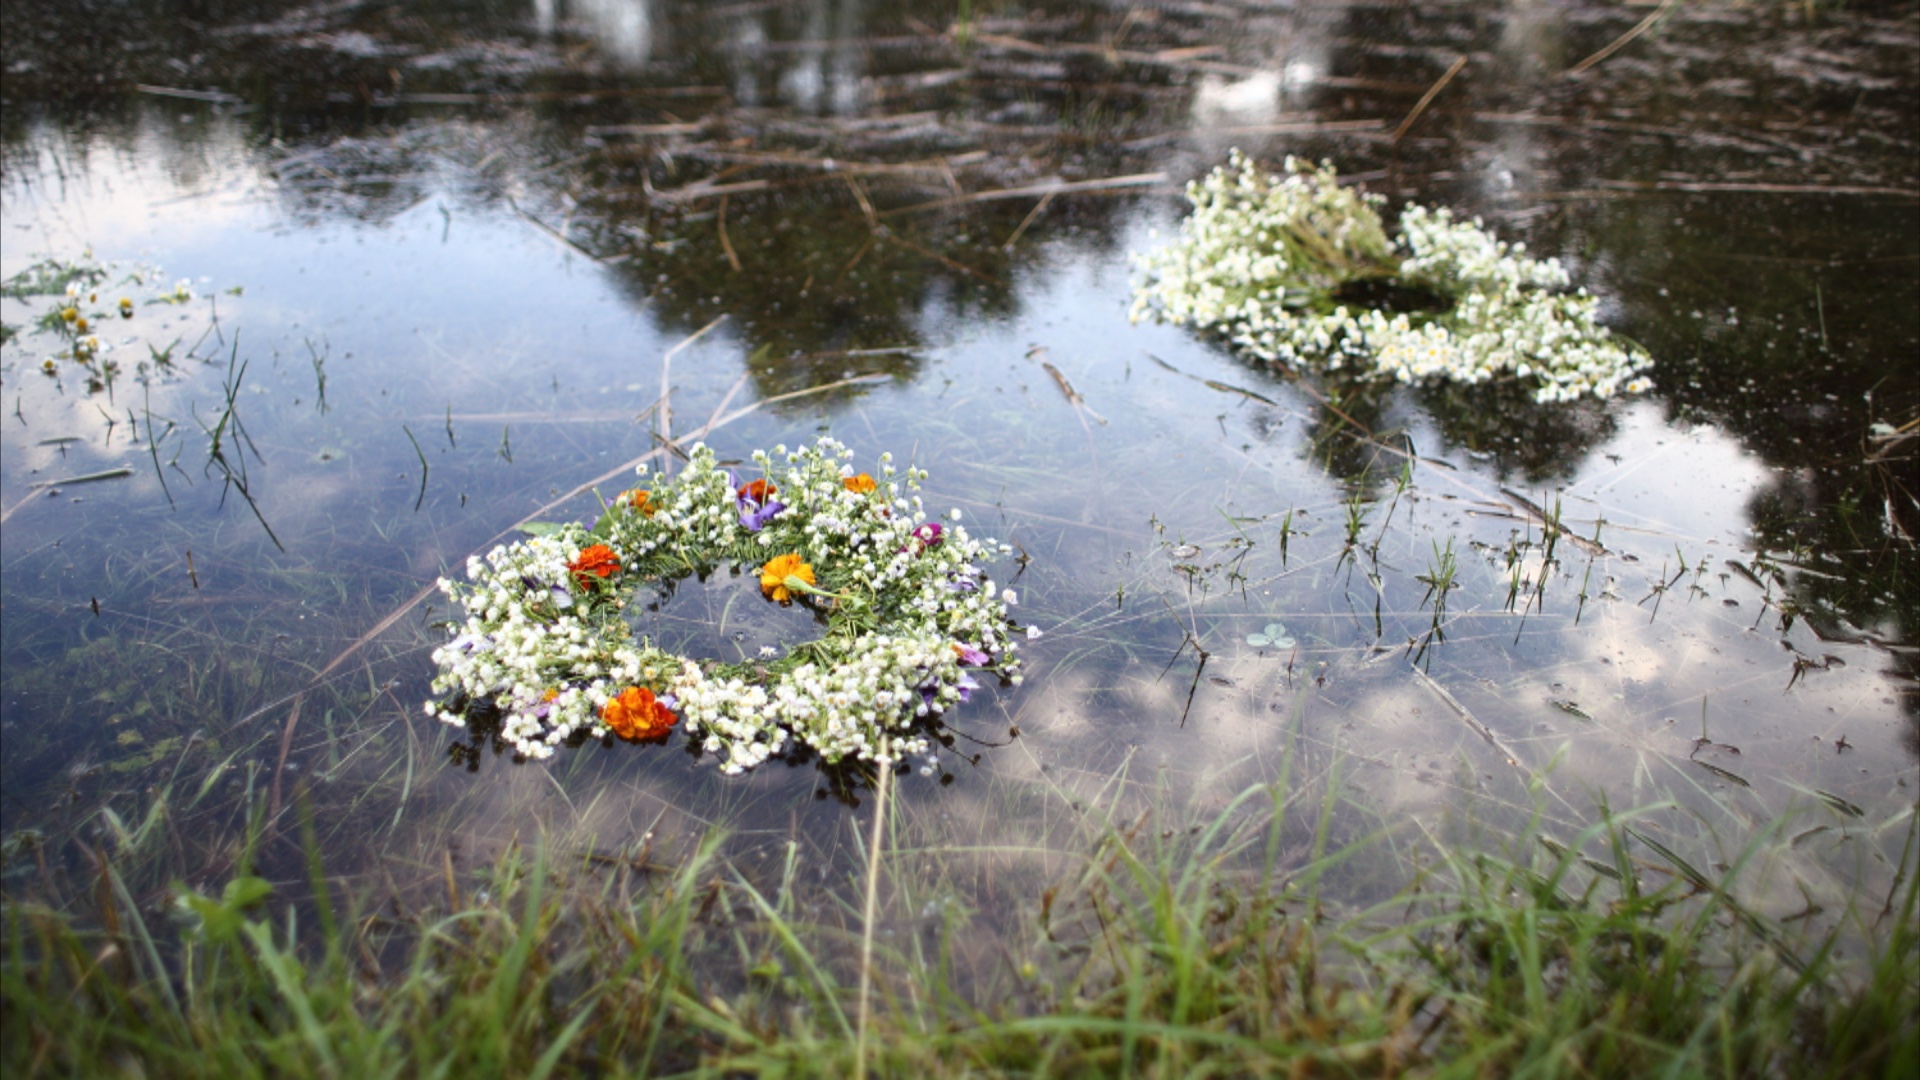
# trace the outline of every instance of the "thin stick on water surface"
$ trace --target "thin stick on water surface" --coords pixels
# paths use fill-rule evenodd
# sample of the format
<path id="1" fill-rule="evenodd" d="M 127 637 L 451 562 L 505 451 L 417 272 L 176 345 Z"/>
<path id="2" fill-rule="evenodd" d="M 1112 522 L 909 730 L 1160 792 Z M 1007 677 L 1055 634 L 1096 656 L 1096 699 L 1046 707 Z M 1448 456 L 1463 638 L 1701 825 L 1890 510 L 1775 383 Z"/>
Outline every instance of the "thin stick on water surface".
<path id="1" fill-rule="evenodd" d="M 102 481 L 121 478 L 131 475 L 133 469 L 124 465 L 97 472 L 52 480 L 38 481 L 29 486 L 35 489 Z"/>
<path id="2" fill-rule="evenodd" d="M 1606 59 L 1652 27 L 1674 4 L 1676 0 L 1663 0 L 1659 7 L 1631 29 L 1603 48 L 1567 70 L 1565 74 L 1569 76 L 1580 74 Z"/>
<path id="3" fill-rule="evenodd" d="M 1466 65 L 1468 58 L 1462 54 L 1449 68 L 1422 96 L 1408 115 L 1390 136 L 1389 145 L 1396 144 L 1418 119 L 1435 98 Z"/>
<path id="4" fill-rule="evenodd" d="M 742 265 L 730 240 L 727 229 L 727 213 L 730 197 L 722 194 L 717 217 L 718 225 L 718 236 L 724 252 L 733 272 L 738 273 L 742 271 Z"/>
<path id="5" fill-rule="evenodd" d="M 672 410 L 670 400 L 670 379 L 672 360 L 675 354 L 693 344 L 728 318 L 728 314 L 722 313 L 671 348 L 663 355 L 661 379 L 661 389 L 657 415 L 661 443 L 668 444 L 673 443 L 672 426 Z"/>

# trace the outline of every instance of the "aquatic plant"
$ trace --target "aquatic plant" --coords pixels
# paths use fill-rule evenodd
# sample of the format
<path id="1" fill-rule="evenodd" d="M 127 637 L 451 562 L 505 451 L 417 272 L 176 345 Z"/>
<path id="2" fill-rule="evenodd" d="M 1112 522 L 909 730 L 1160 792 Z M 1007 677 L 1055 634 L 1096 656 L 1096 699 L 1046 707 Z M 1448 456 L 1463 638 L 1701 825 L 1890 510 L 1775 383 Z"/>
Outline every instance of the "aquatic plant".
<path id="1" fill-rule="evenodd" d="M 49 376 L 58 376 L 63 359 L 83 368 L 89 393 L 110 389 L 121 366 L 106 355 L 116 348 L 105 331 L 116 320 L 133 320 L 138 306 L 159 304 L 181 305 L 195 298 L 192 283 L 184 278 L 165 291 L 158 286 L 161 274 L 158 267 L 99 261 L 89 249 L 73 259 L 46 258 L 0 282 L 0 297 L 26 302 L 42 297 L 50 299 L 31 325 L 31 333 L 53 335 L 62 347 L 41 360 L 40 369 Z M 156 368 L 171 363 L 172 345 L 165 352 L 148 344 Z M 10 340 L 20 333 L 20 326 L 0 325 L 0 340 Z M 142 305 L 138 305 L 129 293 L 144 291 L 147 295 Z"/>
<path id="2" fill-rule="evenodd" d="M 1498 241 L 1478 221 L 1456 221 L 1449 210 L 1410 205 L 1401 212 L 1396 233 L 1389 239 L 1379 212 L 1384 198 L 1340 186 L 1334 166 L 1287 158 L 1282 175 L 1264 175 L 1237 149 L 1228 163 L 1186 189 L 1193 208 L 1177 243 L 1140 257 L 1132 316 L 1217 332 L 1244 355 L 1275 366 L 1357 371 L 1402 382 L 1522 380 L 1542 404 L 1646 390 L 1651 357 L 1598 323 L 1598 299 L 1577 288 L 1557 260 L 1529 258 L 1523 245 Z"/>

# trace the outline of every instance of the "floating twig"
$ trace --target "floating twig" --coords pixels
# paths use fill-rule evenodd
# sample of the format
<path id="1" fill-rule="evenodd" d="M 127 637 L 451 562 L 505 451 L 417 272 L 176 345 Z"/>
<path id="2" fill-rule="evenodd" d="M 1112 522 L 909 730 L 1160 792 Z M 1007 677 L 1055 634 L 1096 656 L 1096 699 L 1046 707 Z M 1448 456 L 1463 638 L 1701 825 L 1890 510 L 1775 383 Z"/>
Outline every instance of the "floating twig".
<path id="1" fill-rule="evenodd" d="M 729 204 L 729 196 L 723 194 L 720 199 L 717 216 L 717 225 L 718 237 L 725 255 L 733 272 L 738 273 L 742 271 L 742 265 L 730 240 L 727 229 L 727 216 Z"/>
<path id="2" fill-rule="evenodd" d="M 34 482 L 30 487 L 36 489 L 102 481 L 116 479 L 131 475 L 132 469 L 126 465 L 92 473 L 54 480 Z"/>
<path id="3" fill-rule="evenodd" d="M 1517 754 L 1507 747 L 1489 727 L 1478 719 L 1453 695 L 1442 685 L 1417 667 L 1409 666 L 1411 673 L 1430 690 L 1474 732 L 1506 759 L 1507 763 L 1531 775 L 1531 771 L 1522 763 Z"/>
<path id="4" fill-rule="evenodd" d="M 1651 28 L 1674 4 L 1676 0 L 1663 0 L 1659 7 L 1628 31 L 1603 48 L 1567 70 L 1564 74 L 1570 76 L 1580 74 L 1606 59 Z"/>
<path id="5" fill-rule="evenodd" d="M 887 240 L 939 262 L 954 270 L 970 275 L 995 286 L 1005 288 L 1005 283 L 990 275 L 923 246 L 895 233 L 881 234 Z"/>
<path id="6" fill-rule="evenodd" d="M 1060 370 L 1049 361 L 1043 359 L 1039 362 L 1048 372 L 1076 410 L 1090 414 L 1103 426 L 1109 422 L 1089 406 Z M 1082 422 L 1084 427 L 1084 416 Z"/>
<path id="7" fill-rule="evenodd" d="M 883 218 L 927 210 L 982 202 L 1050 195 L 1093 192 L 1154 185 L 1168 182 L 1169 176 L 1164 171 L 1073 182 L 1059 181 L 1042 184 L 982 191 L 891 209 L 878 214 Z"/>
<path id="8" fill-rule="evenodd" d="M 1606 548 L 1595 541 L 1574 533 L 1558 520 L 1557 515 L 1549 515 L 1545 509 L 1523 495 L 1503 486 L 1498 491 L 1517 508 L 1521 509 L 1533 522 L 1544 530 L 1564 537 L 1590 555 L 1605 555 L 1610 554 Z"/>
<path id="9" fill-rule="evenodd" d="M 233 105 L 244 104 L 244 99 L 229 93 L 218 91 L 195 90 L 144 84 L 136 84 L 135 88 L 137 92 L 147 95 L 225 105 Z"/>
<path id="10" fill-rule="evenodd" d="M 1022 220 L 1014 231 L 1002 245 L 1003 250 L 1010 251 L 1031 225 L 1045 209 L 1053 198 L 1056 192 L 1048 190 Z"/>
<path id="11" fill-rule="evenodd" d="M 507 202 L 516 214 L 571 251 L 596 262 L 602 261 L 598 255 L 583 247 L 559 231 L 520 207 L 512 197 L 508 195 Z"/>
<path id="12" fill-rule="evenodd" d="M 1389 138 L 1389 145 L 1396 144 L 1417 120 L 1440 92 L 1466 65 L 1468 58 L 1462 54 L 1437 81 L 1422 96 L 1408 115 L 1395 130 Z"/>
<path id="13" fill-rule="evenodd" d="M 1280 407 L 1278 402 L 1261 394 L 1235 385 L 1212 379 L 1196 376 L 1181 370 L 1149 352 L 1147 357 L 1169 372 L 1202 384 L 1217 391 L 1235 394 L 1260 403 L 1276 408 Z"/>

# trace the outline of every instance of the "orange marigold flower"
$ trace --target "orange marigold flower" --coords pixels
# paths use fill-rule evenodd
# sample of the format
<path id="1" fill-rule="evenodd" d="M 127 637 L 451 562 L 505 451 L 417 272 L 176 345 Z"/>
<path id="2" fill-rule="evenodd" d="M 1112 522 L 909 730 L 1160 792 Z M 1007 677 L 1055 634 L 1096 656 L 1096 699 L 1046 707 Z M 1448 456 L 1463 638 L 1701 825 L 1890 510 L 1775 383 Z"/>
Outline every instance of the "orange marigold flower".
<path id="1" fill-rule="evenodd" d="M 601 717 L 610 729 L 624 740 L 637 741 L 664 737 L 677 722 L 678 717 L 647 688 L 629 686 L 603 707 Z"/>
<path id="2" fill-rule="evenodd" d="M 623 497 L 632 507 L 636 511 L 645 516 L 652 517 L 657 509 L 650 505 L 650 491 L 642 489 L 636 489 L 625 493 Z"/>
<path id="3" fill-rule="evenodd" d="M 847 490 L 860 494 L 872 493 L 877 487 L 876 481 L 868 473 L 861 473 L 851 477 L 843 478 L 842 483 Z"/>
<path id="4" fill-rule="evenodd" d="M 750 500 L 757 504 L 765 504 L 771 496 L 776 493 L 776 488 L 764 479 L 755 479 L 741 485 L 737 491 L 737 496 L 742 499 Z"/>
<path id="5" fill-rule="evenodd" d="M 574 561 L 568 564 L 568 568 L 582 589 L 591 587 L 594 578 L 604 579 L 621 569 L 617 556 L 611 548 L 603 544 L 594 544 L 584 549 Z"/>
<path id="6" fill-rule="evenodd" d="M 761 574 L 761 585 L 763 593 L 782 604 L 790 604 L 793 592 L 786 583 L 790 577 L 811 586 L 817 584 L 813 568 L 802 560 L 800 555 L 790 553 L 777 556 L 764 565 Z"/>

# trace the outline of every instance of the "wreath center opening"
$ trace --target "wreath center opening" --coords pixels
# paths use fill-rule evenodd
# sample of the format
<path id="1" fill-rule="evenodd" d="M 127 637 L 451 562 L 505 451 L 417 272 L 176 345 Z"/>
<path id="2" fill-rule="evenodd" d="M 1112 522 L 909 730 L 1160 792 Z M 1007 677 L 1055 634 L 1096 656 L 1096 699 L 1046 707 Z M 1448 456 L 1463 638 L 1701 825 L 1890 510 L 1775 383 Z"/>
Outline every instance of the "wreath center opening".
<path id="1" fill-rule="evenodd" d="M 760 586 L 760 566 L 729 561 L 703 577 L 692 573 L 671 579 L 645 582 L 636 587 L 623 615 L 636 639 L 648 639 L 664 650 L 693 659 L 737 663 L 771 660 L 824 636 L 827 626 L 826 613 L 798 599 L 785 605 L 769 600 Z"/>

